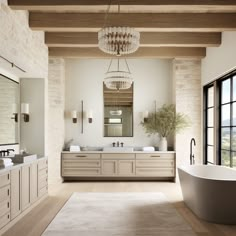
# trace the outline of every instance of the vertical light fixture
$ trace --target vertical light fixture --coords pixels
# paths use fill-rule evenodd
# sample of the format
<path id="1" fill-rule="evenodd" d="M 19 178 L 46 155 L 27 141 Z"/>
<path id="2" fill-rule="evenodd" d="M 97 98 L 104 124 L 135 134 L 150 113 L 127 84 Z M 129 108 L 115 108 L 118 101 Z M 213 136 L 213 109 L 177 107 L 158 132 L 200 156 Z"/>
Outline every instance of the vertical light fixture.
<path id="1" fill-rule="evenodd" d="M 77 123 L 77 111 L 76 110 L 72 110 L 71 113 L 72 122 L 75 123 Z"/>
<path id="2" fill-rule="evenodd" d="M 12 111 L 13 117 L 10 119 L 14 119 L 14 120 L 17 124 L 18 120 L 18 107 L 16 103 L 15 103 L 13 104 L 12 105 Z"/>
<path id="3" fill-rule="evenodd" d="M 148 122 L 148 118 L 149 112 L 146 110 L 147 111 L 143 112 L 143 119 L 144 123 Z"/>
<path id="4" fill-rule="evenodd" d="M 27 103 L 21 103 L 21 113 L 23 116 L 24 122 L 29 122 L 29 117 L 30 119 L 29 114 L 29 104 Z"/>
<path id="5" fill-rule="evenodd" d="M 92 123 L 93 119 L 93 111 L 91 110 L 89 110 L 87 114 L 88 122 L 91 123 Z"/>

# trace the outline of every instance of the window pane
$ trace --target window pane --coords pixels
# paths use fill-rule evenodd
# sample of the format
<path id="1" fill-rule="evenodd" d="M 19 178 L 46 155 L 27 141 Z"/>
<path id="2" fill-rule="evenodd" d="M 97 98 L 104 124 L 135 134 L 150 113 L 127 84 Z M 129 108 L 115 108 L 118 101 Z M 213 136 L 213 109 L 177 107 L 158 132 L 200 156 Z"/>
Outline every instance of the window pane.
<path id="1" fill-rule="evenodd" d="M 232 128 L 232 148 L 231 149 L 235 151 L 236 151 L 236 128 Z"/>
<path id="2" fill-rule="evenodd" d="M 222 128 L 221 131 L 221 149 L 231 150 L 230 149 L 230 128 Z"/>
<path id="3" fill-rule="evenodd" d="M 208 103 L 207 107 L 211 107 L 214 106 L 214 87 L 213 86 L 209 88 L 208 89 Z"/>
<path id="4" fill-rule="evenodd" d="M 207 123 L 207 127 L 213 127 L 214 125 L 214 114 L 213 116 L 214 112 L 214 108 L 210 108 L 206 111 L 208 112 L 207 115 L 207 120 L 208 118 Z"/>
<path id="5" fill-rule="evenodd" d="M 228 105 L 224 105 L 220 108 L 222 108 L 221 113 L 221 125 L 224 126 L 230 126 L 230 104 L 226 104 Z"/>
<path id="6" fill-rule="evenodd" d="M 236 101 L 236 76 L 234 76 L 233 79 L 233 101 Z"/>
<path id="7" fill-rule="evenodd" d="M 228 166 L 230 166 L 230 153 L 231 152 L 222 150 L 221 153 L 221 165 Z"/>
<path id="8" fill-rule="evenodd" d="M 236 168 L 236 152 L 233 152 L 232 155 L 233 156 L 232 159 L 233 163 L 233 167 Z"/>
<path id="9" fill-rule="evenodd" d="M 208 136 L 207 144 L 210 145 L 214 145 L 214 128 L 208 128 L 207 130 L 208 134 L 207 138 Z"/>
<path id="10" fill-rule="evenodd" d="M 233 118 L 232 122 L 233 126 L 236 126 L 236 102 L 234 102 L 233 105 Z"/>
<path id="11" fill-rule="evenodd" d="M 230 79 L 228 79 L 222 82 L 222 100 L 221 102 L 222 104 L 230 102 Z"/>
<path id="12" fill-rule="evenodd" d="M 214 156 L 213 151 L 214 147 L 210 146 L 208 146 L 207 149 L 207 161 L 210 162 L 214 163 Z"/>

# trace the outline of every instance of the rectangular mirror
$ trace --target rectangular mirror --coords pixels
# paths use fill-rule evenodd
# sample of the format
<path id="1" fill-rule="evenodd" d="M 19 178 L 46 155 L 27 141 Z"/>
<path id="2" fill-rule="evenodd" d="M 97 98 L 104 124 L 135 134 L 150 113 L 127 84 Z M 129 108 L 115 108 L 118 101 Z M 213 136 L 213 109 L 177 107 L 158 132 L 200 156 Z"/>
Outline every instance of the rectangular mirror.
<path id="1" fill-rule="evenodd" d="M 133 137 L 133 83 L 130 89 L 122 90 L 116 90 L 108 89 L 103 82 L 103 87 L 104 109 L 104 137 Z"/>
<path id="2" fill-rule="evenodd" d="M 16 82 L 0 74 L 0 145 L 18 144 L 19 140 L 19 113 L 18 115 L 19 107 L 19 83 Z"/>

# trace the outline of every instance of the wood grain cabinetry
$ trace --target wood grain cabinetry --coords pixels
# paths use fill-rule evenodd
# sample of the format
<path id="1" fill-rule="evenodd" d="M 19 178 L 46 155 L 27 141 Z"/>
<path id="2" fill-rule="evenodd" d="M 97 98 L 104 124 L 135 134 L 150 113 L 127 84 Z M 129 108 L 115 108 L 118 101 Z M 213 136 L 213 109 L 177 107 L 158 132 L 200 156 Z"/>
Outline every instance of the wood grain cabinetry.
<path id="1" fill-rule="evenodd" d="M 10 220 L 10 173 L 11 172 L 7 171 L 6 172 L 0 175 L 0 229 L 6 225 Z"/>
<path id="2" fill-rule="evenodd" d="M 14 168 L 16 169 L 10 171 L 11 173 L 10 177 L 11 179 L 11 220 L 12 220 L 16 217 L 21 213 L 21 167 L 17 168 Z"/>
<path id="3" fill-rule="evenodd" d="M 171 152 L 161 153 L 162 152 L 143 153 L 139 152 L 135 153 L 82 153 L 62 153 L 61 172 L 62 177 L 65 179 L 68 177 L 72 178 L 75 177 L 111 177 L 144 178 L 142 179 L 149 178 L 175 180 L 175 153 Z"/>
<path id="4" fill-rule="evenodd" d="M 43 158 L 27 164 L 19 164 L 18 166 L 14 166 L 7 171 L 2 171 L 0 174 L 0 235 L 9 226 L 6 224 L 11 224 L 12 222 L 16 222 L 23 215 L 23 212 L 27 212 L 26 209 L 30 209 L 32 207 L 38 202 L 39 198 L 47 194 L 48 185 L 47 180 L 47 158 Z"/>

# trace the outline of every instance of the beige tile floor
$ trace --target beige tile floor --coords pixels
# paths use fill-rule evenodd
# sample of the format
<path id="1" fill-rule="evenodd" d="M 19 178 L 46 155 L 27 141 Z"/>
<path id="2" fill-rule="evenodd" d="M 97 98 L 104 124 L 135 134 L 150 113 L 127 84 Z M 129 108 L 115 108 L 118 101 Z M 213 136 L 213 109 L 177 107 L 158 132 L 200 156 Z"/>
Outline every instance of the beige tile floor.
<path id="1" fill-rule="evenodd" d="M 170 202 L 185 219 L 187 223 L 191 226 L 198 236 L 236 236 L 236 226 L 219 225 L 205 222 L 199 219 L 184 205 L 180 187 L 178 183 L 164 182 L 158 182 L 154 181 L 150 182 L 142 181 L 144 182 L 114 182 L 72 182 L 60 183 L 49 186 L 49 197 L 42 202 L 29 213 L 19 221 L 9 230 L 3 236 L 37 236 L 42 234 L 42 233 L 58 212 L 69 198 L 73 192 L 160 192 L 164 193 Z"/>

